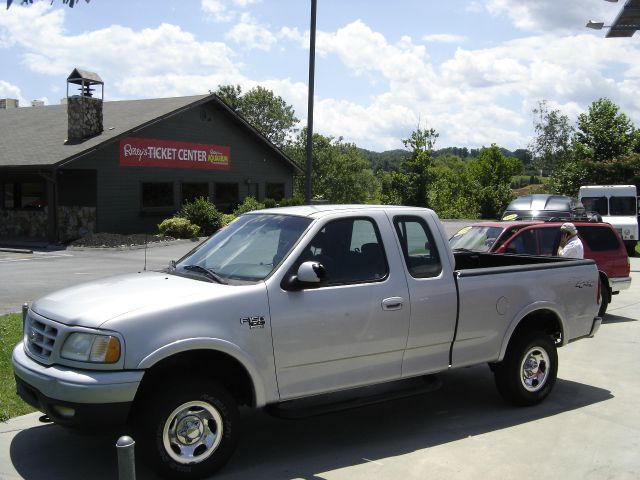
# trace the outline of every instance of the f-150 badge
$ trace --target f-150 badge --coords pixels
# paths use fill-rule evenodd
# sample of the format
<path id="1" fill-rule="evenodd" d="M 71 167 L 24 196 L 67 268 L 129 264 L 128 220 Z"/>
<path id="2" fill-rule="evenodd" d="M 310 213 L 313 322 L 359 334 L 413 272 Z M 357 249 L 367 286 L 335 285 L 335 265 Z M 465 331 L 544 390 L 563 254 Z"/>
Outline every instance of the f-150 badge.
<path id="1" fill-rule="evenodd" d="M 266 321 L 265 323 L 265 318 L 262 316 L 252 316 L 250 317 L 243 317 L 240 319 L 240 323 L 243 324 L 248 324 L 250 329 L 259 328 L 264 328 Z"/>

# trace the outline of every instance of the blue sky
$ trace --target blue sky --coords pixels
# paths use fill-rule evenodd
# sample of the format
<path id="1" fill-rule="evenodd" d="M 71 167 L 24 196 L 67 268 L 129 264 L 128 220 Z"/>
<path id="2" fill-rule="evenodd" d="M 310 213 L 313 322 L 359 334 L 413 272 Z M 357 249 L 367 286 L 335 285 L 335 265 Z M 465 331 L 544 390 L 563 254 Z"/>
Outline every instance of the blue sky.
<path id="1" fill-rule="evenodd" d="M 436 129 L 440 135 L 436 147 L 457 146 L 477 147 L 494 143 L 511 149 L 527 147 L 533 133 L 531 109 L 542 99 L 574 120 L 594 100 L 605 95 L 616 103 L 640 127 L 640 37 L 605 39 L 603 34 L 583 27 L 589 18 L 610 22 L 615 18 L 623 2 L 613 3 L 600 0 L 458 0 L 438 1 L 318 0 L 314 130 L 377 151 L 402 147 L 402 142 L 418 124 Z M 37 98 L 54 105 L 66 94 L 66 76 L 76 67 L 98 72 L 105 82 L 105 101 L 202 94 L 222 84 L 239 84 L 246 90 L 259 84 L 274 91 L 294 107 L 302 125 L 306 124 L 310 0 L 93 0 L 88 4 L 82 1 L 72 9 L 57 1 L 37 1 L 25 7 L 17 0 L 9 10 L 0 9 L 0 97 L 18 98 L 22 106 Z"/>

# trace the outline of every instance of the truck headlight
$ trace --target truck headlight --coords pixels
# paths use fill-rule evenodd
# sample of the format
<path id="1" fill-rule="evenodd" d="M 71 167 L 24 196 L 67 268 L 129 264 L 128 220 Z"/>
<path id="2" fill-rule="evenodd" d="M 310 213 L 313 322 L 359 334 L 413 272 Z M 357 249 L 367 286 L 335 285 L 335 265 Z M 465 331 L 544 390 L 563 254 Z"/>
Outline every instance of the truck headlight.
<path id="1" fill-rule="evenodd" d="M 61 357 L 71 360 L 84 362 L 105 363 L 114 363 L 119 360 L 121 349 L 119 340 L 113 336 L 74 332 L 69 336 L 64 343 L 61 353 Z"/>

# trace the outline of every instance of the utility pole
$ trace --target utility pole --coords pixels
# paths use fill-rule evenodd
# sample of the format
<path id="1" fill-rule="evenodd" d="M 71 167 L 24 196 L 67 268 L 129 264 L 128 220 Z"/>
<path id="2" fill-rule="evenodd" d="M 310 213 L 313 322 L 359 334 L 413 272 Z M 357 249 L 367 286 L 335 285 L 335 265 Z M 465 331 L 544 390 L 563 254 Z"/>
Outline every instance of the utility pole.
<path id="1" fill-rule="evenodd" d="M 305 203 L 311 205 L 312 191 L 312 159 L 313 152 L 312 148 L 313 144 L 313 117 L 314 95 L 315 58 L 316 19 L 317 0 L 311 0 L 311 13 L 310 36 L 309 69 L 308 104 L 307 144 L 306 147 L 306 186 Z"/>

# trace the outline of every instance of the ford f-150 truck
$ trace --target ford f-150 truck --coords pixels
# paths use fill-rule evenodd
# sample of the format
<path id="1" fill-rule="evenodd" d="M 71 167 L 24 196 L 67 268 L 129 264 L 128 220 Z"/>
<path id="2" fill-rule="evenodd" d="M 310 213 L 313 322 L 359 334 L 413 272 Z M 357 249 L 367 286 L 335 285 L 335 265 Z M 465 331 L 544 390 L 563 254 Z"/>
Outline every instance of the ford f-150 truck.
<path id="1" fill-rule="evenodd" d="M 161 272 L 142 272 L 99 280 L 55 292 L 35 301 L 24 313 L 24 341 L 13 350 L 13 364 L 19 396 L 61 426 L 95 428 L 99 425 L 130 424 L 143 455 L 161 475 L 182 478 L 202 477 L 222 466 L 232 454 L 238 435 L 238 404 L 257 408 L 280 406 L 366 387 L 482 363 L 491 365 L 499 391 L 506 400 L 523 406 L 541 402 L 553 390 L 558 368 L 557 347 L 594 334 L 602 322 L 598 314 L 598 271 L 593 261 L 517 255 L 451 251 L 441 222 L 431 210 L 409 207 L 344 205 L 278 208 L 245 214 Z"/>

